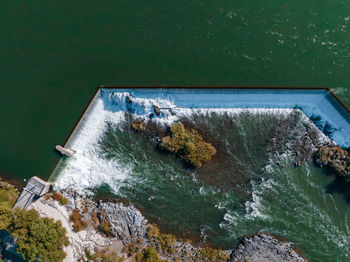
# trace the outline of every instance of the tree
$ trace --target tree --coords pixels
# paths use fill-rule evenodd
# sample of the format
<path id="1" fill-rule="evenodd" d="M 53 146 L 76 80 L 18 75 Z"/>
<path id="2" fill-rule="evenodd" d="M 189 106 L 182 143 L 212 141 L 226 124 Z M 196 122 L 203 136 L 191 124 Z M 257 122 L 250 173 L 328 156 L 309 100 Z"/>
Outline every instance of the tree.
<path id="1" fill-rule="evenodd" d="M 66 236 L 66 231 L 62 226 L 61 221 L 55 222 L 50 218 L 40 218 L 38 213 L 34 210 L 24 211 L 26 210 L 15 210 L 15 219 L 9 229 L 13 236 L 15 236 L 18 247 L 18 252 L 23 255 L 24 258 L 30 262 L 35 260 L 49 262 L 58 262 L 63 260 L 66 255 L 63 250 L 63 245 L 67 246 L 69 242 Z"/>
<path id="2" fill-rule="evenodd" d="M 216 150 L 211 144 L 204 141 L 202 136 L 197 131 L 193 129 L 187 130 L 182 123 L 176 123 L 171 125 L 171 137 L 167 136 L 162 139 L 161 146 L 165 149 L 178 154 L 191 164 L 197 167 L 199 167 L 204 163 L 208 161 L 216 154 Z"/>
<path id="3" fill-rule="evenodd" d="M 13 221 L 13 213 L 11 208 L 7 202 L 0 202 L 0 230 L 4 230 L 8 228 L 12 223 Z"/>

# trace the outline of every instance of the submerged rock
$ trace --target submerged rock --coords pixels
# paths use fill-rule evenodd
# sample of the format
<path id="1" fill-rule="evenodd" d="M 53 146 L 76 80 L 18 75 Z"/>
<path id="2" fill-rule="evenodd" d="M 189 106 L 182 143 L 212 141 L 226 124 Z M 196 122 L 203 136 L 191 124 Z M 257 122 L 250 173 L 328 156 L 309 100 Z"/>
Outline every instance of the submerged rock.
<path id="1" fill-rule="evenodd" d="M 252 262 L 302 262 L 307 260 L 300 255 L 292 248 L 292 244 L 288 242 L 280 241 L 272 235 L 265 233 L 261 232 L 256 235 L 249 237 L 243 239 L 241 243 L 231 254 L 231 262 L 247 261 Z"/>

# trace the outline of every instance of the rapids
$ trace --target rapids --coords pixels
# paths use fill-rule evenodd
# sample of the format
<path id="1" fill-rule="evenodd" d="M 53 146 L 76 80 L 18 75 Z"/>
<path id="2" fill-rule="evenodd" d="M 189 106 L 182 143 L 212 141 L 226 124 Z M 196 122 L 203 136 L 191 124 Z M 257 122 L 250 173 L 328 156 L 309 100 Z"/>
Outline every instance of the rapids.
<path id="1" fill-rule="evenodd" d="M 77 152 L 74 156 L 62 159 L 49 180 L 55 182 L 58 189 L 72 188 L 84 194 L 93 194 L 97 191 L 102 191 L 130 201 L 143 211 L 147 218 L 160 224 L 161 229 L 194 238 L 199 238 L 199 231 L 204 229 L 206 240 L 210 244 L 227 248 L 232 248 L 242 236 L 252 234 L 258 231 L 265 231 L 285 237 L 302 250 L 311 261 L 346 261 L 350 253 L 348 243 L 350 239 L 348 224 L 350 214 L 346 203 L 340 194 L 330 190 L 335 179 L 321 168 L 315 167 L 312 163 L 312 154 L 317 146 L 337 136 L 322 133 L 318 126 L 321 118 L 312 121 L 297 107 L 287 108 L 277 104 L 280 108 L 246 107 L 183 107 L 191 97 L 187 95 L 181 104 L 178 97 L 163 93 L 158 96 L 153 93 L 134 93 L 106 90 L 96 100 L 94 106 L 82 119 L 83 123 L 75 134 L 70 143 Z M 177 120 L 195 128 L 217 148 L 217 153 L 212 160 L 199 169 L 192 169 L 176 156 L 159 150 L 152 139 L 142 134 L 135 134 L 130 128 L 132 119 L 141 118 L 148 119 L 154 103 L 161 108 L 162 114 L 158 117 L 154 116 L 151 121 L 157 126 L 169 125 Z M 301 166 L 295 168 L 294 163 L 299 160 L 303 161 Z M 204 100 L 191 99 L 194 106 L 196 102 Z"/>

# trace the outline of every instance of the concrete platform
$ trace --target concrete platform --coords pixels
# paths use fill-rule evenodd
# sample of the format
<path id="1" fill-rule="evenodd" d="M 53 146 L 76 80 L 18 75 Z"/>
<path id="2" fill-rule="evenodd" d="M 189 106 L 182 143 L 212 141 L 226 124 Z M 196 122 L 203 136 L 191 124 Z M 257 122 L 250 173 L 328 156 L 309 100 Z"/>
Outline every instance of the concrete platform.
<path id="1" fill-rule="evenodd" d="M 23 189 L 21 193 L 13 207 L 14 208 L 18 207 L 23 209 L 27 209 L 31 203 L 49 191 L 51 184 L 46 182 L 38 177 L 34 176 L 35 177 L 30 178 L 27 183 L 25 187 Z"/>

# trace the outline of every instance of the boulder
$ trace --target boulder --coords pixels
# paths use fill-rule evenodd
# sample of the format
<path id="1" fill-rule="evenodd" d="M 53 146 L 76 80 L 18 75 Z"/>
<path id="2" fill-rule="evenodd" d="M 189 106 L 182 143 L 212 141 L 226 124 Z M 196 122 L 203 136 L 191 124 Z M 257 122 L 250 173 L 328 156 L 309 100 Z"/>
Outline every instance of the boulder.
<path id="1" fill-rule="evenodd" d="M 157 105 L 153 105 L 153 107 L 154 111 L 157 116 L 160 116 L 161 112 L 159 107 Z"/>
<path id="2" fill-rule="evenodd" d="M 267 233 L 262 232 L 255 235 L 249 237 L 243 238 L 241 242 L 235 250 L 231 253 L 230 260 L 232 262 L 246 261 L 253 262 L 302 262 L 307 261 L 304 257 L 300 255 L 292 248 L 292 244 L 288 242 L 278 240 L 277 238 Z"/>
<path id="3" fill-rule="evenodd" d="M 139 211 L 132 205 L 128 206 L 124 206 L 123 203 L 100 203 L 99 208 L 104 211 L 107 220 L 111 223 L 112 227 L 112 231 L 113 235 L 119 237 L 123 241 L 124 245 L 128 245 L 134 240 L 145 237 L 148 227 L 149 226 L 146 219 L 143 216 L 140 211 Z"/>

